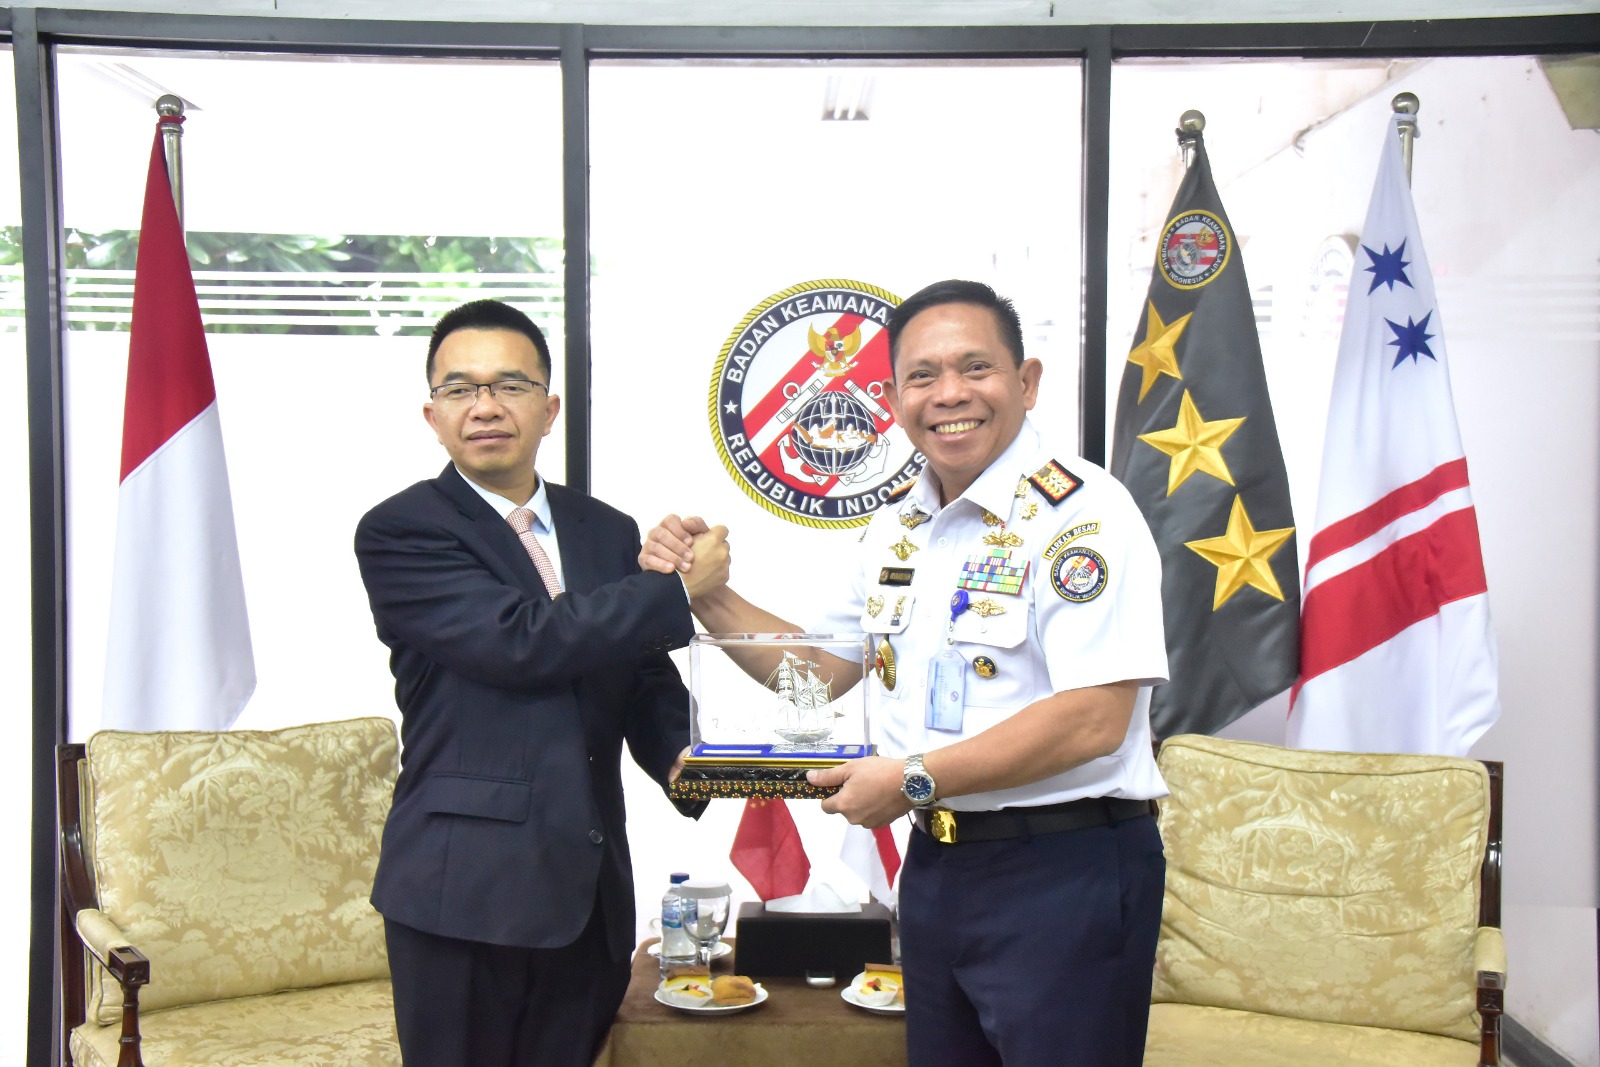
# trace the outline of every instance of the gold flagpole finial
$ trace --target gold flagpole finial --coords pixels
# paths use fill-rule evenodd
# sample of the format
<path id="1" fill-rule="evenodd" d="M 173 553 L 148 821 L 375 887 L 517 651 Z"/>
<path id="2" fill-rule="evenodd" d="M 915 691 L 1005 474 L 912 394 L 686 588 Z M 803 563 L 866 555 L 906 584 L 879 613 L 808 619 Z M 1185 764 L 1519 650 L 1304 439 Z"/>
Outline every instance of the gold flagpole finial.
<path id="1" fill-rule="evenodd" d="M 1419 97 L 1409 92 L 1401 92 L 1392 99 L 1392 110 L 1401 117 L 1397 124 L 1402 147 L 1402 155 L 1408 184 L 1411 180 L 1414 140 L 1421 135 L 1416 116 L 1420 107 Z"/>
<path id="2" fill-rule="evenodd" d="M 175 119 L 179 121 L 163 121 L 161 127 L 165 159 L 180 228 L 183 229 L 183 194 L 181 140 L 182 132 L 181 122 L 185 111 L 185 106 L 181 98 L 173 94 L 165 94 L 157 99 L 154 106 L 162 120 Z"/>
<path id="3" fill-rule="evenodd" d="M 1194 158 L 1194 146 L 1204 129 L 1206 120 L 1202 112 L 1192 109 L 1184 112 L 1179 118 L 1179 128 L 1175 131 L 1177 136 L 1185 170 L 1191 166 Z"/>

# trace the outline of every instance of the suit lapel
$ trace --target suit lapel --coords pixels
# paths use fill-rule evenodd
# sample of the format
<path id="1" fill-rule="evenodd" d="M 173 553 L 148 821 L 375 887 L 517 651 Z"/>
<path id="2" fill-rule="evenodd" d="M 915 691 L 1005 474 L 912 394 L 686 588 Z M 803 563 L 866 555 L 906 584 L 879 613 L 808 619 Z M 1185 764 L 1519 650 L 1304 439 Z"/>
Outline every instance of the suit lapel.
<path id="1" fill-rule="evenodd" d="M 592 532 L 586 529 L 587 513 L 582 496 L 562 486 L 546 482 L 553 523 L 556 528 L 561 558 L 564 588 L 571 592 L 591 592 L 597 585 L 596 563 L 598 559 L 592 539 Z"/>
<path id="2" fill-rule="evenodd" d="M 502 566 L 506 577 L 527 591 L 545 593 L 544 585 L 515 531 L 465 480 L 452 464 L 448 464 L 434 483 L 444 497 L 449 500 L 469 523 L 471 531 L 486 545 L 494 562 Z"/>

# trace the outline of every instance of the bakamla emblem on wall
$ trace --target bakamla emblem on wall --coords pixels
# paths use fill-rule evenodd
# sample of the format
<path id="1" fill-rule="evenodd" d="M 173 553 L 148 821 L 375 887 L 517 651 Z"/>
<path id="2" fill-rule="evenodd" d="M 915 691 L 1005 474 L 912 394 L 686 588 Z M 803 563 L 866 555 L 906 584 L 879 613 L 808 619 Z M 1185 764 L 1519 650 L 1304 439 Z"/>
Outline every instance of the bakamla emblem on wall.
<path id="1" fill-rule="evenodd" d="M 832 279 L 801 283 L 766 298 L 744 317 L 722 348 L 715 365 L 710 390 L 710 421 L 721 461 L 743 490 L 769 512 L 811 527 L 842 528 L 865 524 L 896 487 L 916 477 L 925 460 L 896 426 L 883 397 L 883 382 L 890 377 L 886 316 L 900 300 L 883 289 L 855 281 Z"/>

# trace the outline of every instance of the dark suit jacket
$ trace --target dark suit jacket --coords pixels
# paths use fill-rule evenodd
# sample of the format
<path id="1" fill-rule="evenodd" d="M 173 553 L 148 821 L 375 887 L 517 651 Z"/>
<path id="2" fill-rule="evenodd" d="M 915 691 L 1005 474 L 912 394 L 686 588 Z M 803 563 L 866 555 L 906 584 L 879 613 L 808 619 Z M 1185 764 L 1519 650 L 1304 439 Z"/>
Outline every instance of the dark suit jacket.
<path id="1" fill-rule="evenodd" d="M 635 940 L 632 873 L 626 839 L 620 755 L 624 739 L 640 767 L 662 784 L 688 738 L 688 696 L 666 650 L 686 644 L 694 630 L 680 579 L 638 569 L 639 528 L 626 514 L 562 486 L 546 483 L 568 591 L 552 602 L 514 530 L 450 466 L 436 479 L 416 484 L 373 508 L 358 524 L 354 546 L 380 638 L 389 647 L 402 723 L 402 766 L 384 832 L 372 903 L 385 917 L 431 934 L 503 945 L 544 948 L 568 945 L 581 933 L 599 892 L 613 958 L 627 959 Z"/>

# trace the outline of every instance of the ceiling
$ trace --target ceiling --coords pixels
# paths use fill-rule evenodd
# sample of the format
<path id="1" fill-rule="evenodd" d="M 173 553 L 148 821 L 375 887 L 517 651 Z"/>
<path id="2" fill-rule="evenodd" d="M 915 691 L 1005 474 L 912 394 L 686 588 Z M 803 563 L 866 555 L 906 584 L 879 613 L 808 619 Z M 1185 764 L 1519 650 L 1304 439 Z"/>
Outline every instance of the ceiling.
<path id="1" fill-rule="evenodd" d="M 1302 22 L 1347 22 L 1600 13 L 1600 4 L 1578 0 L 1413 0 L 1402 5 L 1383 0 L 1230 0 L 1200 7 L 1189 0 L 876 0 L 870 4 L 854 0 L 453 0 L 447 5 L 434 0 L 115 0 L 76 2 L 14 0 L 10 6 L 181 13 L 296 17 L 638 25 L 766 26 L 968 26 Z"/>

